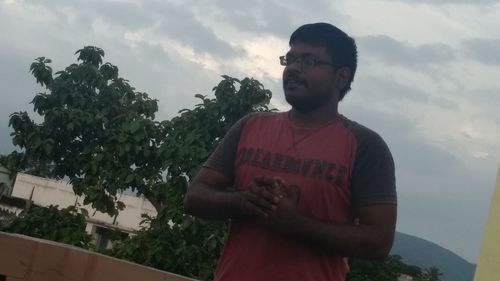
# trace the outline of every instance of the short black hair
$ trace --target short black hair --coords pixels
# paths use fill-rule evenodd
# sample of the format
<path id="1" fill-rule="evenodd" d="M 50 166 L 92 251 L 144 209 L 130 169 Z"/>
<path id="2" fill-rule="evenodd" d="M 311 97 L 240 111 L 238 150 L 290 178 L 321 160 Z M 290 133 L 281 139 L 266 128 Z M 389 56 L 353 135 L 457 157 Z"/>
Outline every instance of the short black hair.
<path id="1" fill-rule="evenodd" d="M 344 67 L 348 67 L 351 71 L 351 76 L 346 86 L 340 92 L 339 100 L 342 100 L 345 95 L 351 88 L 351 83 L 353 80 L 357 66 L 357 47 L 354 39 L 338 28 L 328 23 L 313 23 L 311 24 L 307 24 L 300 27 L 292 33 L 289 42 L 290 47 L 297 42 L 326 47 L 327 50 L 333 59 L 333 63 L 337 66 Z"/>

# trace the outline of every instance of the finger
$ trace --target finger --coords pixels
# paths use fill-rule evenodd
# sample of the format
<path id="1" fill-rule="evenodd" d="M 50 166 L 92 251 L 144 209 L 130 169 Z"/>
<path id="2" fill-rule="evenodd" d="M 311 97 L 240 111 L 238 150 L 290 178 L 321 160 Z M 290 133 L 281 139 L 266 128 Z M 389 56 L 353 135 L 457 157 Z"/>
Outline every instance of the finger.
<path id="1" fill-rule="evenodd" d="M 265 216 L 265 217 L 268 215 L 267 212 L 262 209 L 256 205 L 249 201 L 244 198 L 242 198 L 241 204 L 241 208 L 244 214 L 254 215 Z"/>
<path id="2" fill-rule="evenodd" d="M 274 196 L 271 197 L 271 199 L 266 198 L 258 194 L 250 192 L 243 192 L 243 197 L 248 201 L 262 209 L 267 210 L 275 210 L 277 207 L 275 203 L 277 203 L 278 199 L 274 200 Z"/>
<path id="3" fill-rule="evenodd" d="M 286 185 L 284 180 L 280 178 L 275 178 L 275 184 L 276 188 L 275 193 L 277 193 L 279 198 L 282 198 L 286 196 L 286 193 L 285 188 L 286 190 Z"/>
<path id="4" fill-rule="evenodd" d="M 270 187 L 274 186 L 275 182 L 274 178 L 273 178 L 269 176 L 261 175 L 254 177 L 254 181 L 257 185 L 264 186 L 270 186 Z"/>
<path id="5" fill-rule="evenodd" d="M 282 178 L 278 177 L 274 177 L 274 186 L 275 186 L 274 190 L 273 190 L 275 194 L 277 194 L 279 198 L 283 198 L 285 195 L 285 193 L 283 189 L 285 185 L 286 185 L 284 180 Z"/>
<path id="6" fill-rule="evenodd" d="M 249 186 L 248 191 L 253 194 L 266 200 L 273 203 L 277 203 L 279 201 L 278 197 L 273 190 L 266 187 L 261 186 L 253 184 Z"/>
<path id="7" fill-rule="evenodd" d="M 286 185 L 286 184 L 285 180 L 280 177 L 274 177 L 274 179 L 275 183 L 279 186 Z"/>

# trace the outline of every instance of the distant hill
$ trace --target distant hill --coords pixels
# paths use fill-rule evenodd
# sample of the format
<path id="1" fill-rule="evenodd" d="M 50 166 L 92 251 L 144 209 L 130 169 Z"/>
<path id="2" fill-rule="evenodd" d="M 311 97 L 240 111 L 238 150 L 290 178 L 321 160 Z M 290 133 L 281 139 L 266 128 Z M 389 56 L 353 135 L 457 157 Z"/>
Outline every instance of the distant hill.
<path id="1" fill-rule="evenodd" d="M 392 255 L 398 255 L 402 257 L 402 260 L 405 264 L 418 266 L 423 269 L 432 267 L 433 266 L 438 268 L 443 274 L 442 279 L 448 281 L 471 281 L 475 270 L 475 266 L 456 254 L 434 243 L 417 237 L 397 232 L 396 235 L 393 248 L 391 252 Z"/>

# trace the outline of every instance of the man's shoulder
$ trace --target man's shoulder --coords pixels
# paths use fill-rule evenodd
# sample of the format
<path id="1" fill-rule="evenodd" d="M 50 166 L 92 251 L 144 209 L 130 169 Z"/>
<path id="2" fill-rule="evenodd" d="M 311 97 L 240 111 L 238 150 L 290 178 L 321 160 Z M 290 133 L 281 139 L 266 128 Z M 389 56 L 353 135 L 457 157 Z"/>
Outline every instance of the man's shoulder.
<path id="1" fill-rule="evenodd" d="M 251 122 L 255 122 L 264 123 L 278 121 L 282 119 L 283 113 L 284 112 L 271 111 L 269 112 L 253 112 L 247 115 L 240 120 L 244 120 L 245 123 Z"/>
<path id="2" fill-rule="evenodd" d="M 239 119 L 232 127 L 230 131 L 234 134 L 240 135 L 244 130 L 257 128 L 257 129 L 272 123 L 276 123 L 273 121 L 279 120 L 281 115 L 279 112 L 253 112 L 246 115 Z"/>
<path id="3" fill-rule="evenodd" d="M 262 112 L 253 112 L 246 115 L 245 117 L 254 118 L 262 118 L 266 119 L 269 118 L 271 119 L 278 118 L 284 114 L 284 112 L 272 111 L 264 111 Z"/>
<path id="4" fill-rule="evenodd" d="M 350 119 L 342 115 L 341 114 L 340 118 L 344 128 L 353 134 L 357 141 L 361 143 L 372 142 L 380 142 L 385 143 L 382 137 L 374 130 L 364 125 Z"/>

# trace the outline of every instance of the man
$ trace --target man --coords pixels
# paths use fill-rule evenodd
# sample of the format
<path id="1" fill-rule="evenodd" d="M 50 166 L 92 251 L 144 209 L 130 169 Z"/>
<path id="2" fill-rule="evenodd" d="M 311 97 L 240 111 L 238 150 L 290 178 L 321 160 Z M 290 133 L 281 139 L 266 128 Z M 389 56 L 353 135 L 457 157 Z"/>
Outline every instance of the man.
<path id="1" fill-rule="evenodd" d="M 233 126 L 190 184 L 185 199 L 185 210 L 189 214 L 208 219 L 231 219 L 231 229 L 215 273 L 215 281 L 296 280 L 344 280 L 348 269 L 346 257 L 379 258 L 387 255 L 392 245 L 396 220 L 396 198 L 394 168 L 392 157 L 384 141 L 374 132 L 338 114 L 338 103 L 350 89 L 357 64 L 357 52 L 354 40 L 338 28 L 325 23 L 303 25 L 292 34 L 289 42 L 290 50 L 279 60 L 284 67 L 283 86 L 286 100 L 293 107 L 289 112 L 252 114 L 243 118 Z"/>

